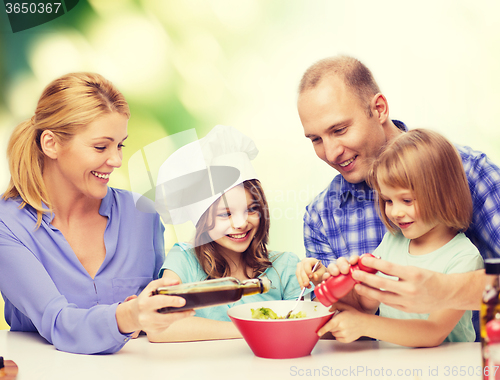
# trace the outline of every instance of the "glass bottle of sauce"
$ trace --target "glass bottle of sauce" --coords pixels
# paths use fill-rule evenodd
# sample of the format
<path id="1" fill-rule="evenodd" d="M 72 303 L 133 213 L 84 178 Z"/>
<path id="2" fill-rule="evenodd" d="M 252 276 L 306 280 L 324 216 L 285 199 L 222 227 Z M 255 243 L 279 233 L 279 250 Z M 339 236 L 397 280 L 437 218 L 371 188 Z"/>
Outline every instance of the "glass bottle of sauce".
<path id="1" fill-rule="evenodd" d="M 495 258 L 493 259 L 485 259 L 485 269 L 487 277 L 486 285 L 483 294 L 482 303 L 480 311 L 480 326 L 483 366 L 483 379 L 486 380 L 500 379 L 500 286 L 500 259 Z"/>
<path id="2" fill-rule="evenodd" d="M 161 313 L 168 313 L 191 309 L 195 309 L 235 302 L 239 300 L 244 296 L 266 293 L 271 289 L 271 281 L 267 278 L 258 278 L 246 280 L 241 282 L 237 279 L 232 277 L 225 277 L 203 281 L 176 285 L 159 288 L 152 295 L 163 294 L 161 295 L 180 296 L 186 300 L 186 304 L 181 307 L 168 307 L 157 310 Z"/>

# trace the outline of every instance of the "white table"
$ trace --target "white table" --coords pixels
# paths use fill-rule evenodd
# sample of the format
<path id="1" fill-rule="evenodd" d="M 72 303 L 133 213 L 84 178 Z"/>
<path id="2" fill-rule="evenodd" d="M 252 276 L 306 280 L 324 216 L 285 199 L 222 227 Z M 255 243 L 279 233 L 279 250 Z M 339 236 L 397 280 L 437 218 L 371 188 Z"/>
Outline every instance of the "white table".
<path id="1" fill-rule="evenodd" d="M 60 380 L 165 379 L 232 379 L 272 380 L 291 379 L 420 379 L 480 379 L 481 356 L 479 343 L 460 343 L 444 344 L 436 348 L 419 349 L 407 348 L 382 342 L 362 341 L 345 344 L 330 340 L 320 340 L 310 356 L 295 359 L 275 360 L 255 357 L 243 339 L 181 343 L 150 343 L 144 335 L 128 342 L 122 350 L 112 355 L 77 355 L 58 351 L 35 333 L 0 331 L 0 356 L 15 361 L 19 368 L 18 380 Z"/>

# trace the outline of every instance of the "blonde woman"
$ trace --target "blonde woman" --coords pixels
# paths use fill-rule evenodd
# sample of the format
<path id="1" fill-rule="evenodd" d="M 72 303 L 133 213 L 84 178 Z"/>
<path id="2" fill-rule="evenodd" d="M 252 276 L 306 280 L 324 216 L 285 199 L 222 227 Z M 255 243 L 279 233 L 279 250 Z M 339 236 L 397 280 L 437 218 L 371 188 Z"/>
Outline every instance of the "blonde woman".
<path id="1" fill-rule="evenodd" d="M 163 227 L 158 215 L 138 211 L 129 192 L 108 187 L 109 178 L 122 162 L 122 151 L 127 135 L 127 125 L 130 114 L 126 99 L 112 84 L 100 75 L 91 73 L 74 73 L 58 78 L 47 86 L 40 97 L 34 116 L 16 127 L 8 144 L 8 155 L 11 180 L 0 201 L 0 289 L 5 301 L 5 318 L 12 331 L 36 331 L 59 350 L 87 354 L 116 352 L 128 341 L 135 330 L 163 330 L 177 319 L 190 315 L 192 311 L 163 315 L 156 312 L 159 307 L 184 305 L 184 300 L 178 297 L 150 296 L 152 289 L 174 283 L 163 279 L 155 280 L 164 258 Z"/>

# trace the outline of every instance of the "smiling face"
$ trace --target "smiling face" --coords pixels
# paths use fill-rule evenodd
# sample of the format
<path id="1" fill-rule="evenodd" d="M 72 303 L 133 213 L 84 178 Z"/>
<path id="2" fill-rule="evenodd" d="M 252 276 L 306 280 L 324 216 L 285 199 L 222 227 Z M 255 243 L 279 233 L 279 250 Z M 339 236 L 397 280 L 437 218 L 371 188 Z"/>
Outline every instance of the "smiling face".
<path id="1" fill-rule="evenodd" d="M 372 158 L 376 157 L 381 148 L 388 139 L 386 128 L 383 124 L 387 119 L 387 106 L 385 98 L 380 94 L 376 95 L 372 100 L 370 106 L 373 116 L 368 115 L 368 105 L 363 106 L 361 100 L 348 89 L 342 80 L 334 76 L 330 76 L 322 79 L 317 86 L 301 93 L 298 100 L 298 111 L 304 130 L 305 136 L 311 140 L 317 156 L 339 172 L 349 183 L 358 183 L 365 180 Z"/>
<path id="2" fill-rule="evenodd" d="M 56 155 L 50 166 L 50 174 L 52 182 L 57 182 L 57 188 L 67 196 L 74 196 L 78 197 L 82 195 L 95 199 L 102 199 L 106 195 L 109 178 L 114 169 L 120 167 L 122 162 L 122 151 L 123 143 L 127 136 L 127 129 L 128 117 L 115 112 L 103 116 L 90 123 L 83 131 L 77 134 L 68 142 L 64 144 L 56 144 Z"/>
<path id="3" fill-rule="evenodd" d="M 449 234 L 449 228 L 443 224 L 435 221 L 426 223 L 419 217 L 418 204 L 411 190 L 398 187 L 391 187 L 384 183 L 379 182 L 380 192 L 379 196 L 383 201 L 385 205 L 385 213 L 391 222 L 400 229 L 404 236 L 419 245 L 430 244 L 441 239 L 445 235 Z"/>
<path id="4" fill-rule="evenodd" d="M 216 206 L 210 211 L 214 213 L 214 227 L 208 233 L 211 239 L 217 243 L 222 248 L 221 252 L 231 255 L 237 253 L 242 253 L 246 251 L 258 230 L 260 219 L 259 206 L 257 201 L 255 201 L 249 191 L 245 189 L 243 185 L 238 185 L 225 193 L 218 202 Z"/>

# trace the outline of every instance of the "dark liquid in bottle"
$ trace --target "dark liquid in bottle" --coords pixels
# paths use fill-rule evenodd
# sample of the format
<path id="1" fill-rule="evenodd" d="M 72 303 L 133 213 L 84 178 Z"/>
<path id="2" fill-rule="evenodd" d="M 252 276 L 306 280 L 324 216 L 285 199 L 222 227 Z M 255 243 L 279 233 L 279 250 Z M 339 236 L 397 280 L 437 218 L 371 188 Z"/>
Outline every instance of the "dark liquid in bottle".
<path id="1" fill-rule="evenodd" d="M 235 289 L 220 289 L 214 290 L 206 289 L 202 291 L 194 292 L 193 291 L 186 293 L 162 293 L 171 296 L 178 296 L 183 298 L 186 300 L 186 304 L 181 307 L 167 307 L 159 309 L 158 312 L 163 313 L 177 312 L 185 310 L 229 303 L 238 301 L 243 296 L 243 289 L 239 288 Z"/>

